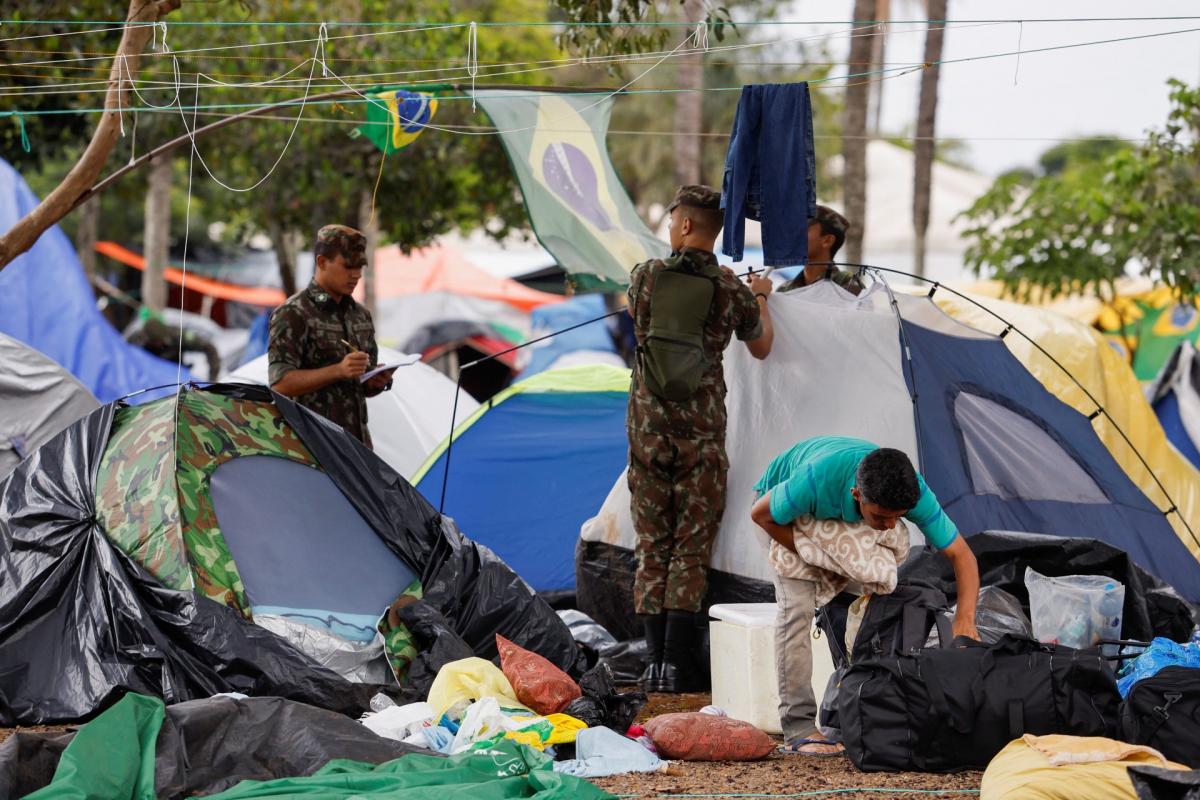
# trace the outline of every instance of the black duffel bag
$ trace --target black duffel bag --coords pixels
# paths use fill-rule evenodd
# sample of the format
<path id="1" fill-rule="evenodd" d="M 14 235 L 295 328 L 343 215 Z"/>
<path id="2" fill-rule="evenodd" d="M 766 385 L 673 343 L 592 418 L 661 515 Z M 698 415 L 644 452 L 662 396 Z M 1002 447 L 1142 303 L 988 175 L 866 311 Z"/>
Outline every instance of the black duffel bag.
<path id="1" fill-rule="evenodd" d="M 839 713 L 844 744 L 851 761 L 862 771 L 907 771 L 940 772 L 984 768 L 1005 745 L 1024 734 L 1070 734 L 1084 736 L 1112 736 L 1116 733 L 1120 699 L 1112 670 L 1097 649 L 1077 650 L 1008 635 L 990 646 L 959 638 L 953 647 L 883 657 L 853 664 L 843 677 L 839 694 Z"/>
<path id="2" fill-rule="evenodd" d="M 1150 746 L 1168 758 L 1195 768 L 1200 768 L 1200 669 L 1170 665 L 1150 677 L 1135 682 L 1120 709 L 1120 724 L 1123 741 Z"/>

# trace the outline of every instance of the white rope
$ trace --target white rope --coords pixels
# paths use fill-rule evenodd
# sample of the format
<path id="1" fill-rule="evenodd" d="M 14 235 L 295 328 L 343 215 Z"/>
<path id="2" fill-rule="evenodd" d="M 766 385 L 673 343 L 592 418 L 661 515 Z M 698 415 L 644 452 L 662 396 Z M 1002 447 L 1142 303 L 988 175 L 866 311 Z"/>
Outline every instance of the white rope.
<path id="1" fill-rule="evenodd" d="M 178 105 L 181 118 L 193 152 L 210 178 L 221 187 L 234 192 L 242 193 L 252 191 L 269 179 L 284 158 L 295 136 L 307 105 L 318 60 L 318 51 L 323 43 L 319 42 L 313 56 L 309 60 L 310 70 L 304 94 L 300 101 L 298 111 L 287 139 L 276 160 L 262 177 L 250 186 L 242 187 L 234 187 L 221 180 L 211 169 L 198 149 L 195 133 L 195 128 L 188 125 L 182 104 Z M 198 111 L 198 103 L 199 93 L 198 88 L 192 112 Z M 199 84 L 199 76 L 197 76 L 197 87 Z"/>
<path id="2" fill-rule="evenodd" d="M 328 33 L 327 24 L 322 22 L 319 28 L 318 34 L 317 49 L 319 53 L 319 58 L 322 69 L 322 77 L 329 77 L 329 70 L 327 65 L 325 45 L 329 38 Z"/>
<path id="3" fill-rule="evenodd" d="M 556 121 L 565 119 L 576 114 L 580 115 L 603 104 L 639 81 L 671 57 L 679 54 L 679 51 L 696 38 L 698 32 L 694 32 L 650 66 L 620 87 L 610 92 L 606 93 L 594 102 L 577 110 L 571 115 L 564 114 L 560 117 L 542 121 L 550 126 Z M 470 131 L 421 123 L 421 128 L 443 132 L 464 135 L 491 136 L 501 134 L 518 133 L 536 130 L 541 123 L 523 127 L 488 131 Z M 335 72 L 331 72 L 331 76 L 346 88 L 366 101 L 390 113 L 386 104 L 379 99 L 368 96 L 344 80 Z M 420 122 L 401 117 L 400 122 Z"/>
<path id="4" fill-rule="evenodd" d="M 1013 80 L 1014 87 L 1017 86 L 1020 63 L 1023 32 L 1023 22 L 1018 22 L 1018 37 L 1017 50 Z"/>
<path id="5" fill-rule="evenodd" d="M 194 147 L 189 156 L 187 199 L 185 210 L 185 231 L 181 269 L 182 271 L 179 312 L 180 316 L 177 361 L 177 384 L 181 382 L 184 329 L 184 308 L 186 297 L 186 287 L 190 233 L 190 212 L 193 194 L 193 169 L 195 153 Z M 199 93 L 199 79 L 197 75 L 195 86 L 195 99 L 193 105 L 198 105 Z M 209 380 L 215 381 L 218 376 L 210 375 Z M 193 126 L 196 119 L 194 114 L 193 119 Z"/>
<path id="6" fill-rule="evenodd" d="M 707 21 L 702 21 L 697 24 L 695 35 L 699 48 L 706 52 L 709 52 L 709 34 Z"/>
<path id="7" fill-rule="evenodd" d="M 476 113 L 475 86 L 475 81 L 478 74 L 478 50 L 477 27 L 477 23 L 473 21 L 469 24 L 468 31 L 466 65 L 467 73 L 471 81 L 471 86 L 472 112 Z"/>

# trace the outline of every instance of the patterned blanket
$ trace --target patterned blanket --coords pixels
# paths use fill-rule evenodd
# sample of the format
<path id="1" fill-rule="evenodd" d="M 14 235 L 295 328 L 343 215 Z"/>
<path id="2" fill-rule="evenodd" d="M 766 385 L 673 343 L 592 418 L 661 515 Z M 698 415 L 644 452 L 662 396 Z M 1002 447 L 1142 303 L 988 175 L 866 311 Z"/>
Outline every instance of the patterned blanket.
<path id="1" fill-rule="evenodd" d="M 906 558 L 909 550 L 908 530 L 902 524 L 889 531 L 878 531 L 862 523 L 848 523 L 841 520 L 817 520 L 808 514 L 797 519 L 792 527 L 797 553 L 792 553 L 776 541 L 771 542 L 769 560 L 773 568 L 784 577 L 814 581 L 816 585 L 816 603 L 822 607 L 853 581 L 862 585 L 864 594 L 889 594 L 896 588 L 898 565 Z"/>

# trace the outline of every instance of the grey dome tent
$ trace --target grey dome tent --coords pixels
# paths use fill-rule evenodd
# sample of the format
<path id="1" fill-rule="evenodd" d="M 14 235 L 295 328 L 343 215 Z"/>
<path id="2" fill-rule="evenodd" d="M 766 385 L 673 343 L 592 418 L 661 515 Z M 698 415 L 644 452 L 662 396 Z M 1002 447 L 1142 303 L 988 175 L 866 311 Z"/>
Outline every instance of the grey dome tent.
<path id="1" fill-rule="evenodd" d="M 0 479 L 9 474 L 23 458 L 72 423 L 99 407 L 99 402 L 80 382 L 63 367 L 38 351 L 9 336 L 0 333 Z"/>

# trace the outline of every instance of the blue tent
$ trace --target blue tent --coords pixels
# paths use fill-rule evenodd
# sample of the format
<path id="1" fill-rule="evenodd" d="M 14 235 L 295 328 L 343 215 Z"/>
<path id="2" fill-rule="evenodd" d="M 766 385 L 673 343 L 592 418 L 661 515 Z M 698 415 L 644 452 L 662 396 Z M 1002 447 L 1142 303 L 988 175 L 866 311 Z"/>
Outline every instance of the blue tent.
<path id="1" fill-rule="evenodd" d="M 1158 418 L 1171 444 L 1196 467 L 1200 469 L 1200 361 L 1196 357 L 1196 348 L 1191 342 L 1186 340 L 1178 344 L 1149 391 L 1150 400 Z"/>
<path id="2" fill-rule="evenodd" d="M 142 389 L 176 383 L 176 366 L 127 343 L 96 308 L 94 294 L 73 246 L 59 227 L 51 227 L 31 248 L 0 271 L 0 332 L 27 344 L 63 366 L 104 403 Z M 40 202 L 20 175 L 10 164 L 0 158 L 0 230 L 8 230 Z M 191 375 L 184 369 L 181 379 L 188 380 Z"/>
<path id="3" fill-rule="evenodd" d="M 549 369 L 562 355 L 580 351 L 595 351 L 616 353 L 606 320 L 587 324 L 583 324 L 602 316 L 607 312 L 602 295 L 590 294 L 570 298 L 561 303 L 548 304 L 534 309 L 530 315 L 533 339 L 577 325 L 583 326 L 534 345 L 530 348 L 531 360 L 520 376 L 529 377 Z"/>
<path id="4" fill-rule="evenodd" d="M 575 589 L 574 551 L 581 524 L 599 509 L 613 483 L 628 462 L 625 426 L 630 370 L 604 365 L 589 365 L 550 370 L 513 385 L 487 403 L 454 430 L 444 510 L 471 539 L 492 549 L 538 592 Z M 441 499 L 447 454 L 444 442 L 412 479 L 417 489 L 436 507 Z"/>

